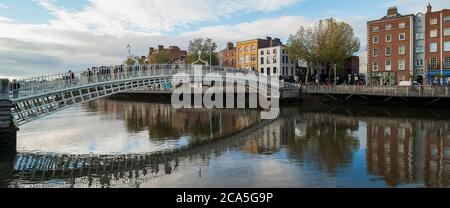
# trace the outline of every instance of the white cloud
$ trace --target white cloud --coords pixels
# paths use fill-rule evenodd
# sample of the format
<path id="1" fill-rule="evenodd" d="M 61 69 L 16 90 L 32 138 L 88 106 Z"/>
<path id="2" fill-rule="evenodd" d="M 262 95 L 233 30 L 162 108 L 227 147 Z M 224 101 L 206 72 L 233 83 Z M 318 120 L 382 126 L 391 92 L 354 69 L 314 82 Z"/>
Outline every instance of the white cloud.
<path id="1" fill-rule="evenodd" d="M 90 0 L 88 5 L 84 7 L 81 11 L 68 11 L 53 4 L 52 0 L 36 0 L 39 4 L 51 12 L 55 19 L 50 21 L 50 25 L 62 28 L 67 28 L 81 30 L 88 30 L 106 33 L 116 33 L 128 30 L 134 30 L 146 32 L 167 32 L 171 31 L 176 27 L 188 26 L 193 24 L 211 20 L 217 20 L 222 17 L 231 15 L 236 12 L 274 11 L 301 1 L 299 0 L 230 0 L 226 1 L 218 0 L 155 0 L 151 1 L 145 0 Z"/>
<path id="2" fill-rule="evenodd" d="M 229 41 L 236 42 L 234 41 L 249 39 L 258 37 L 263 38 L 267 36 L 276 37 L 287 39 L 290 34 L 294 34 L 301 25 L 305 26 L 309 26 L 314 24 L 314 20 L 306 17 L 300 16 L 283 16 L 279 17 L 265 19 L 262 19 L 251 22 L 247 22 L 234 25 L 224 25 L 208 27 L 205 27 L 195 31 L 186 32 L 181 35 L 182 37 L 197 36 L 207 36 L 212 38 L 220 42 L 223 46 L 225 41 Z"/>
<path id="3" fill-rule="evenodd" d="M 0 3 L 0 9 L 6 9 L 9 7 L 7 5 Z"/>

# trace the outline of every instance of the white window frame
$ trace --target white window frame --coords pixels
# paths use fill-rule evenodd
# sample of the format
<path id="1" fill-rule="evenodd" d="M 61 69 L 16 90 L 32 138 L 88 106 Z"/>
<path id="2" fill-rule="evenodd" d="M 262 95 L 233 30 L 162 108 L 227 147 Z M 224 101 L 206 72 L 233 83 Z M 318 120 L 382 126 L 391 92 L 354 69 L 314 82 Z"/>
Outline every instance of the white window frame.
<path id="1" fill-rule="evenodd" d="M 446 16 L 443 18 L 445 23 L 450 23 L 450 16 Z"/>
<path id="2" fill-rule="evenodd" d="M 450 27 L 446 28 L 444 28 L 444 36 L 450 36 Z"/>
<path id="3" fill-rule="evenodd" d="M 399 59 L 398 62 L 398 70 L 401 70 L 402 71 L 406 69 L 406 65 L 405 67 L 406 62 L 405 59 Z"/>
<path id="4" fill-rule="evenodd" d="M 372 31 L 374 32 L 378 32 L 379 30 L 379 26 L 373 26 Z"/>
<path id="5" fill-rule="evenodd" d="M 400 33 L 399 36 L 399 40 L 401 41 L 406 40 L 406 34 L 404 33 Z M 403 38 L 402 39 L 402 37 L 403 37 Z"/>
<path id="6" fill-rule="evenodd" d="M 399 55 L 405 55 L 406 53 L 406 47 L 404 45 L 400 45 L 402 46 L 399 46 Z M 402 50 L 401 49 L 403 49 L 403 53 Z"/>
<path id="7" fill-rule="evenodd" d="M 390 47 L 386 47 L 385 50 L 385 56 L 391 56 L 392 54 L 392 48 Z M 390 49 L 390 53 L 388 55 L 388 49 Z"/>
<path id="8" fill-rule="evenodd" d="M 379 49 L 378 48 L 374 48 L 373 51 L 373 57 L 378 57 L 379 55 Z M 376 50 L 377 53 L 375 53 Z"/>
<path id="9" fill-rule="evenodd" d="M 392 42 L 392 35 L 391 34 L 387 34 L 385 37 L 385 42 Z M 389 41 L 388 39 L 389 36 Z"/>
<path id="10" fill-rule="evenodd" d="M 430 25 L 434 25 L 438 24 L 438 19 L 437 18 L 433 18 L 431 19 L 430 20 Z"/>
<path id="11" fill-rule="evenodd" d="M 443 43 L 444 47 L 444 51 L 446 52 L 450 52 L 450 41 L 444 41 L 444 45 Z"/>
<path id="12" fill-rule="evenodd" d="M 438 52 L 437 42 L 431 42 L 430 45 L 430 53 L 434 53 Z M 435 50 L 431 50 L 434 48 L 431 46 L 435 46 L 434 49 Z"/>
<path id="13" fill-rule="evenodd" d="M 434 30 L 430 30 L 430 36 L 431 38 L 435 38 L 438 37 L 438 30 L 436 29 L 432 29 Z"/>
<path id="14" fill-rule="evenodd" d="M 406 27 L 406 23 L 405 22 L 401 22 L 400 24 L 399 22 L 399 28 L 405 28 Z"/>
<path id="15" fill-rule="evenodd" d="M 392 61 L 390 60 L 385 60 L 385 71 L 392 71 Z M 390 63 L 388 66 L 388 61 Z"/>
<path id="16" fill-rule="evenodd" d="M 379 69 L 379 65 L 378 61 L 374 61 L 372 65 L 372 70 L 374 71 L 378 71 Z"/>
<path id="17" fill-rule="evenodd" d="M 385 26 L 385 30 L 392 30 L 392 24 L 386 24 Z"/>
<path id="18" fill-rule="evenodd" d="M 379 36 L 374 36 L 373 39 L 373 41 L 371 42 L 375 43 L 379 43 Z"/>

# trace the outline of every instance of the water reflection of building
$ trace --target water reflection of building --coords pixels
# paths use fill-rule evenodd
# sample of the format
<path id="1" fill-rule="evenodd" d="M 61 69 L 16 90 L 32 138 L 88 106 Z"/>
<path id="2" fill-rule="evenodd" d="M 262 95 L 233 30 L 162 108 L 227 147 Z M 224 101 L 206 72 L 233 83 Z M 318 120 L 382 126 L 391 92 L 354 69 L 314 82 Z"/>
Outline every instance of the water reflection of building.
<path id="1" fill-rule="evenodd" d="M 401 122 L 397 120 L 389 120 L 381 119 L 370 119 L 367 126 L 367 167 L 370 174 L 375 175 L 383 176 L 385 181 L 391 186 L 395 186 L 406 183 L 423 183 L 429 187 L 440 187 L 450 185 L 450 141 L 449 122 L 427 120 L 405 120 Z"/>
<path id="2" fill-rule="evenodd" d="M 242 151 L 253 154 L 270 154 L 282 151 L 286 151 L 286 155 L 287 159 L 301 162 L 303 164 L 310 164 L 317 167 L 321 171 L 331 174 L 334 174 L 337 168 L 345 166 L 352 162 L 354 150 L 359 147 L 359 140 L 350 133 L 357 128 L 358 124 L 354 118 L 344 117 L 344 119 L 333 117 L 326 114 L 304 113 L 299 112 L 294 108 L 292 109 L 283 109 L 282 115 L 284 114 L 280 120 L 272 124 L 252 140 L 247 141 L 242 147 Z"/>
<path id="3" fill-rule="evenodd" d="M 169 104 L 165 104 L 121 101 L 100 99 L 86 104 L 86 108 L 111 115 L 116 119 L 124 120 L 129 132 L 136 132 L 149 131 L 150 136 L 159 139 L 176 139 L 182 136 L 187 135 L 197 138 L 211 137 L 228 135 L 246 127 L 253 125 L 259 120 L 259 111 L 252 110 L 232 109 L 218 109 L 214 110 L 194 109 L 175 109 Z"/>

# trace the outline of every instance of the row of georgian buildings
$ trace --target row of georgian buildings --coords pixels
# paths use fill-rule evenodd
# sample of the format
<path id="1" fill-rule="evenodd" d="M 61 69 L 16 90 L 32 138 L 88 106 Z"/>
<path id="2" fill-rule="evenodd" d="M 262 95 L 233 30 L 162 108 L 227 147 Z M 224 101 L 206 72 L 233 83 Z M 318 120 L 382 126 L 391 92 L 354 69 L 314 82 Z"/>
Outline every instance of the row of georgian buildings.
<path id="1" fill-rule="evenodd" d="M 263 75 L 274 76 L 278 76 L 286 79 L 290 79 L 294 77 L 299 66 L 293 59 L 290 59 L 286 49 L 279 38 L 274 38 L 268 37 L 265 39 L 255 39 L 237 42 L 235 47 L 233 43 L 229 42 L 224 50 L 220 52 L 221 65 L 227 67 L 240 68 L 258 72 Z"/>
<path id="2" fill-rule="evenodd" d="M 403 81 L 413 80 L 425 84 L 445 84 L 450 83 L 450 10 L 446 9 L 439 11 L 432 11 L 432 5 L 428 4 L 426 13 L 403 15 L 398 12 L 396 7 L 389 8 L 386 16 L 378 20 L 370 21 L 367 23 L 368 45 L 367 49 L 368 60 L 367 67 L 369 84 L 376 85 L 395 85 Z"/>

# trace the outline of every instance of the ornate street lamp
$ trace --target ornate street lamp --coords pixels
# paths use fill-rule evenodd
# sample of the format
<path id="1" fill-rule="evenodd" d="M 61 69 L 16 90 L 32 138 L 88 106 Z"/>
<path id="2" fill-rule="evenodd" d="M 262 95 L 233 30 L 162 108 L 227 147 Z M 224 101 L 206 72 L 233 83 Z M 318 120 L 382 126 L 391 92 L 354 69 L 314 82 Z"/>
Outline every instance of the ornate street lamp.
<path id="1" fill-rule="evenodd" d="M 129 54 L 129 58 L 131 55 L 131 48 L 132 50 L 130 43 L 129 45 L 128 43 L 127 48 Z"/>

